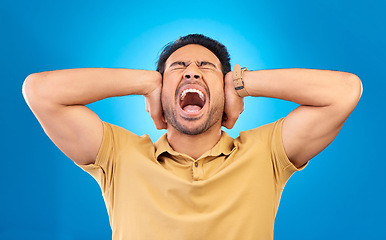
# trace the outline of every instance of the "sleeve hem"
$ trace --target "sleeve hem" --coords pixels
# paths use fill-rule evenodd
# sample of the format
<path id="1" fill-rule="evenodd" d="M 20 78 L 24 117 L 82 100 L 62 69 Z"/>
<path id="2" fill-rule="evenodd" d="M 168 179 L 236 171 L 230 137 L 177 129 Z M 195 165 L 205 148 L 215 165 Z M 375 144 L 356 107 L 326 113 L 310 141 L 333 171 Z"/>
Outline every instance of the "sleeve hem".
<path id="1" fill-rule="evenodd" d="M 104 146 L 106 145 L 107 137 L 107 128 L 109 127 L 106 122 L 102 122 L 103 124 L 103 135 L 101 144 L 95 161 L 95 165 L 100 166 L 101 166 L 101 161 L 102 161 L 104 154 L 105 156 L 106 148 Z"/>
<path id="2" fill-rule="evenodd" d="M 97 169 L 99 169 L 101 166 L 102 156 L 105 155 L 104 150 L 106 148 L 102 147 L 107 143 L 104 142 L 108 141 L 106 139 L 107 123 L 103 122 L 102 121 L 103 128 L 103 132 L 102 141 L 96 158 L 94 163 L 82 165 L 82 164 L 75 164 L 81 168 L 86 171 Z"/>
<path id="3" fill-rule="evenodd" d="M 282 127 L 284 120 L 284 118 L 283 118 L 279 120 L 278 120 L 276 125 L 275 128 L 277 128 L 276 132 L 277 144 L 279 144 L 278 151 L 279 156 L 279 160 L 283 166 L 283 169 L 286 170 L 288 169 L 294 172 L 303 170 L 308 164 L 308 162 L 306 163 L 302 166 L 298 168 L 291 162 L 286 153 L 284 147 L 282 136 Z"/>

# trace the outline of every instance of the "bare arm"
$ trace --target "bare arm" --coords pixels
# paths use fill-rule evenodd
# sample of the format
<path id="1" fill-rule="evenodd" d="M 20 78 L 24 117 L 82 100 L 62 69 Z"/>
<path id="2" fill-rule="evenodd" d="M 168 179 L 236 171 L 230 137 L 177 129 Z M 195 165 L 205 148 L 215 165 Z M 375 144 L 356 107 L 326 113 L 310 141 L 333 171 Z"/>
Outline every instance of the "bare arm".
<path id="1" fill-rule="evenodd" d="M 46 72 L 32 74 L 27 77 L 23 85 L 23 94 L 27 103 L 35 115 L 45 131 L 52 141 L 57 145 L 59 149 L 75 162 L 79 164 L 87 164 L 94 163 L 101 144 L 103 133 L 102 123 L 98 116 L 84 105 L 109 97 L 137 94 L 146 96 L 146 100 L 152 107 L 152 111 L 158 114 L 162 113 L 160 102 L 160 91 L 162 84 L 162 77 L 158 72 L 142 70 L 118 69 L 96 68 L 98 69 L 87 68 L 85 69 L 75 69 Z M 157 128 L 162 128 L 162 122 L 156 124 Z"/>
<path id="2" fill-rule="evenodd" d="M 361 82 L 357 76 L 353 74 L 342 72 L 323 70 L 301 69 L 277 69 L 273 70 L 266 70 L 245 72 L 243 80 L 246 88 L 250 96 L 277 98 L 301 104 L 287 116 L 283 124 L 282 135 L 284 147 L 288 157 L 295 166 L 300 167 L 330 144 L 343 126 L 343 124 L 355 107 L 362 93 L 362 87 Z M 227 78 L 228 82 L 231 81 L 231 74 Z"/>

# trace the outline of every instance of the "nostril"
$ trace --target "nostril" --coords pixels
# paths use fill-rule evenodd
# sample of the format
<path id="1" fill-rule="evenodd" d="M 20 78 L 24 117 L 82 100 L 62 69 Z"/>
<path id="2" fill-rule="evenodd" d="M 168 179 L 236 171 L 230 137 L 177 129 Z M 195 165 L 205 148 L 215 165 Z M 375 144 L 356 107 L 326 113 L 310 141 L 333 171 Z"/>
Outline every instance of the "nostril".
<path id="1" fill-rule="evenodd" d="M 184 76 L 188 79 L 191 77 L 189 76 L 191 75 L 187 74 Z"/>
<path id="2" fill-rule="evenodd" d="M 198 79 L 199 77 L 199 75 L 194 75 L 194 78 Z"/>

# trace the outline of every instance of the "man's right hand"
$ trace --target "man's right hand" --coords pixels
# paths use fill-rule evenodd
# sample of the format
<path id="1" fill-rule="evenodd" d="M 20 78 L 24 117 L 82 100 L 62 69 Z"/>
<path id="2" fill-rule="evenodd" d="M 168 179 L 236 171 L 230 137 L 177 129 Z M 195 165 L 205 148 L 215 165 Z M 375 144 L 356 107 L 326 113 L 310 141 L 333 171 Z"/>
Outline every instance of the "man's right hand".
<path id="1" fill-rule="evenodd" d="M 155 83 L 154 86 L 156 87 L 150 91 L 146 94 L 144 95 L 145 97 L 145 102 L 146 110 L 150 115 L 153 120 L 154 123 L 156 128 L 160 130 L 161 129 L 166 129 L 166 122 L 163 114 L 163 110 L 161 102 L 162 80 L 162 76 L 159 72 L 158 79 L 154 79 Z"/>

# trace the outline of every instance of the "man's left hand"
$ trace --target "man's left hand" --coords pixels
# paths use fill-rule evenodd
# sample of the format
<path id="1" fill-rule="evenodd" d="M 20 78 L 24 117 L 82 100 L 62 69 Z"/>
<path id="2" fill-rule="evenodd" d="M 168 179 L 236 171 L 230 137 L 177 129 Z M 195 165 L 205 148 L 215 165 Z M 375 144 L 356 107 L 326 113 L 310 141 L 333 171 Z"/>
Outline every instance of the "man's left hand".
<path id="1" fill-rule="evenodd" d="M 222 126 L 223 126 L 229 129 L 233 128 L 233 127 L 237 120 L 240 114 L 243 112 L 244 108 L 244 98 L 240 97 L 237 93 L 234 87 L 233 80 L 233 76 L 232 72 L 230 72 L 226 74 L 224 81 L 224 96 L 225 98 L 224 113 L 222 121 Z"/>

